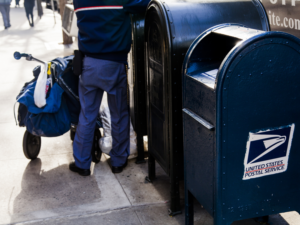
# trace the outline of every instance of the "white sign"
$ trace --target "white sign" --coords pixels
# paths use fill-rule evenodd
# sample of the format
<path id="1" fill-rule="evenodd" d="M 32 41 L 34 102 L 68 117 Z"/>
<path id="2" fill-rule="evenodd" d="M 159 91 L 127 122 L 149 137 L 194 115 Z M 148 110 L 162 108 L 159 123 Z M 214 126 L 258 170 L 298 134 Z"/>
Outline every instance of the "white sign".
<path id="1" fill-rule="evenodd" d="M 250 132 L 249 135 L 246 149 L 246 153 L 244 161 L 244 171 L 243 180 L 246 180 L 284 172 L 287 170 L 288 166 L 289 155 L 291 147 L 294 131 L 295 125 L 291 123 L 291 125 L 253 132 Z"/>
<path id="2" fill-rule="evenodd" d="M 289 33 L 299 38 L 300 38 L 300 1 L 298 0 L 261 0 L 262 3 L 268 16 L 268 20 L 272 31 L 281 31 Z"/>

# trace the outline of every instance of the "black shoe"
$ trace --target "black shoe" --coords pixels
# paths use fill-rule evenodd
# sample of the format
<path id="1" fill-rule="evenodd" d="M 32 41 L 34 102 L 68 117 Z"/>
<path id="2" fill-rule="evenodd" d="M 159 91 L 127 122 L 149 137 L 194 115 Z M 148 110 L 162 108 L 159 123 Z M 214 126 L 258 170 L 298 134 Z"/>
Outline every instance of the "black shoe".
<path id="1" fill-rule="evenodd" d="M 69 164 L 69 169 L 73 172 L 75 172 L 82 176 L 89 176 L 91 172 L 90 173 L 90 169 L 82 169 L 76 166 L 75 163 L 76 162 L 73 162 Z"/>
<path id="2" fill-rule="evenodd" d="M 119 166 L 119 167 L 112 166 L 112 168 L 111 168 L 113 173 L 121 173 L 126 166 L 127 166 L 128 160 L 127 158 L 126 161 L 123 166 Z"/>

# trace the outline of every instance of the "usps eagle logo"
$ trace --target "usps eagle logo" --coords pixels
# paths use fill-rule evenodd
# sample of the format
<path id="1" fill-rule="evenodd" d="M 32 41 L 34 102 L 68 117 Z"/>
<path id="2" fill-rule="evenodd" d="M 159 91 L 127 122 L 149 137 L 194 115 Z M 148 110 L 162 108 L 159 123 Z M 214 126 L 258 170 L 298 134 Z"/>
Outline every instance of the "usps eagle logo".
<path id="1" fill-rule="evenodd" d="M 291 125 L 269 129 L 262 130 L 254 132 L 249 132 L 248 142 L 247 142 L 245 159 L 244 160 L 244 171 L 243 180 L 246 180 L 284 172 L 287 170 L 289 157 L 295 126 L 296 125 L 292 124 Z"/>

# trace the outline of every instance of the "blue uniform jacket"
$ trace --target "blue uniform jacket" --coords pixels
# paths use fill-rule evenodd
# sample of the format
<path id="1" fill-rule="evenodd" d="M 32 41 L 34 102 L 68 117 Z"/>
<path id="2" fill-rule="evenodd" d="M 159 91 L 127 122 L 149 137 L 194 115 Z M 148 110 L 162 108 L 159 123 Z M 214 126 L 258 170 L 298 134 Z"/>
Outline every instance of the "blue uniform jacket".
<path id="1" fill-rule="evenodd" d="M 127 61 L 127 56 L 130 50 L 131 44 L 131 22 L 129 14 L 144 13 L 150 0 L 73 0 L 74 6 L 77 17 L 77 24 L 79 29 L 78 40 L 79 49 L 86 55 L 95 58 L 119 62 L 126 63 Z"/>

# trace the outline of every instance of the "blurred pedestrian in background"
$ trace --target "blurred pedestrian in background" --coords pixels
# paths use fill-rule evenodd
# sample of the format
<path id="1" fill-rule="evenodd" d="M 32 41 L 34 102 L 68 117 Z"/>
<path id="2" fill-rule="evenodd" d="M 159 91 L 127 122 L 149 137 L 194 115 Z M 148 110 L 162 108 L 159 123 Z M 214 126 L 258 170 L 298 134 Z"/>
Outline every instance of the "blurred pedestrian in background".
<path id="1" fill-rule="evenodd" d="M 7 28 L 11 27 L 10 20 L 10 8 L 11 0 L 0 0 L 0 11 L 2 15 L 3 20 L 5 29 L 9 29 Z"/>
<path id="2" fill-rule="evenodd" d="M 19 0 L 15 0 L 16 4 L 15 7 L 20 7 L 19 2 L 21 1 Z"/>
<path id="3" fill-rule="evenodd" d="M 33 13 L 33 9 L 35 4 L 35 0 L 24 0 L 24 5 L 27 18 L 30 25 L 32 27 L 34 26 Z M 31 22 L 30 20 L 31 17 Z"/>
<path id="4" fill-rule="evenodd" d="M 42 4 L 42 0 L 37 0 L 37 5 L 38 15 L 40 18 L 40 20 L 43 14 L 43 10 L 41 2 Z"/>

